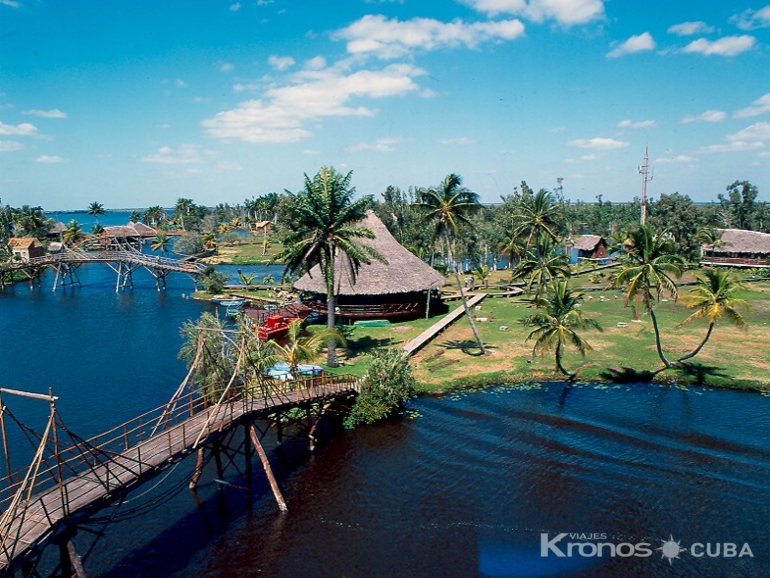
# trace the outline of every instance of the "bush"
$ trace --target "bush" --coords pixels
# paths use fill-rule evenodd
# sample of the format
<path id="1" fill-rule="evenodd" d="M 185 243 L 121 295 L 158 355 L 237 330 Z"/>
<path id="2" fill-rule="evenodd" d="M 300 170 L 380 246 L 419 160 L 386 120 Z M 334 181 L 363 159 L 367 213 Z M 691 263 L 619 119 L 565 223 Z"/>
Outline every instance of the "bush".
<path id="1" fill-rule="evenodd" d="M 224 290 L 227 279 L 223 274 L 219 272 L 211 265 L 208 265 L 201 276 L 201 283 L 205 291 L 212 294 L 218 294 L 223 292 Z"/>
<path id="2" fill-rule="evenodd" d="M 359 424 L 371 424 L 391 416 L 401 410 L 405 401 L 415 395 L 415 381 L 409 361 L 409 356 L 404 352 L 398 349 L 376 349 L 372 354 L 372 360 L 366 375 L 362 381 L 362 388 L 350 413 L 345 419 L 345 427 L 353 427 Z"/>

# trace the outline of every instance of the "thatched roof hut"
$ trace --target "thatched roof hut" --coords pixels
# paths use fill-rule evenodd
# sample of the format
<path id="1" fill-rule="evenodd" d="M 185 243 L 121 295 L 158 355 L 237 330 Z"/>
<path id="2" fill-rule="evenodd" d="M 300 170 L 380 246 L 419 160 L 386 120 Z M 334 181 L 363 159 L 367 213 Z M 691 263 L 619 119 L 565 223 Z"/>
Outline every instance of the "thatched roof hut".
<path id="1" fill-rule="evenodd" d="M 345 256 L 337 256 L 335 264 L 335 294 L 340 295 L 388 295 L 402 293 L 419 292 L 439 288 L 445 283 L 445 279 L 441 274 L 398 243 L 381 220 L 372 211 L 368 211 L 367 216 L 359 225 L 370 229 L 376 236 L 372 239 L 360 239 L 359 243 L 369 245 L 385 258 L 387 263 L 372 259 L 370 264 L 362 264 L 355 279 Z M 325 282 L 319 266 L 317 265 L 294 283 L 295 289 L 314 293 L 326 294 Z"/>
<path id="2" fill-rule="evenodd" d="M 755 254 L 770 255 L 770 234 L 760 232 L 737 229 L 719 229 L 722 233 L 721 238 L 721 242 L 715 246 L 708 245 L 704 245 L 704 249 L 715 254 Z"/>
<path id="3" fill-rule="evenodd" d="M 593 252 L 597 247 L 603 240 L 606 247 L 606 241 L 599 235 L 594 235 L 590 234 L 588 235 L 581 235 L 574 243 L 574 248 L 580 251 L 584 251 Z"/>

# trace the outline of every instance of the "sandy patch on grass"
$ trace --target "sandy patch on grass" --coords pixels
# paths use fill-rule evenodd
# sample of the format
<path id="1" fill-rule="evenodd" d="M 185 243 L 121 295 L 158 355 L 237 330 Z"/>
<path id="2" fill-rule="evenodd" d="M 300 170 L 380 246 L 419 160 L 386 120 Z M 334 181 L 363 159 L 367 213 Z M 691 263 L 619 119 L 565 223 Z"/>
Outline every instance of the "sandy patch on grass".
<path id="1" fill-rule="evenodd" d="M 392 328 L 392 331 L 396 333 L 402 333 L 407 332 L 413 330 L 413 326 L 396 326 Z"/>

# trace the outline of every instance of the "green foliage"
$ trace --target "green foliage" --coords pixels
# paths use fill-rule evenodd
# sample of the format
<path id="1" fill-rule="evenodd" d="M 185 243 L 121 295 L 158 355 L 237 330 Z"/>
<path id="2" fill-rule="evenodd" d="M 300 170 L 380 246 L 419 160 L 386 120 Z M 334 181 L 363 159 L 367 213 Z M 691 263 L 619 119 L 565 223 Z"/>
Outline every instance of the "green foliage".
<path id="1" fill-rule="evenodd" d="M 174 242 L 173 247 L 174 252 L 183 255 L 190 255 L 198 253 L 204 250 L 204 244 L 203 237 L 200 233 L 193 232 L 182 233 Z"/>
<path id="2" fill-rule="evenodd" d="M 372 353 L 372 359 L 367 373 L 363 380 L 361 391 L 350 413 L 345 419 L 345 427 L 353 427 L 359 424 L 372 424 L 389 417 L 400 411 L 406 401 L 415 395 L 415 388 L 416 384 L 409 361 L 408 355 L 399 349 L 388 348 L 376 350 Z"/>
<path id="3" fill-rule="evenodd" d="M 227 279 L 224 274 L 217 271 L 213 265 L 208 265 L 202 274 L 200 280 L 205 291 L 212 294 L 216 294 L 220 293 L 224 290 Z"/>

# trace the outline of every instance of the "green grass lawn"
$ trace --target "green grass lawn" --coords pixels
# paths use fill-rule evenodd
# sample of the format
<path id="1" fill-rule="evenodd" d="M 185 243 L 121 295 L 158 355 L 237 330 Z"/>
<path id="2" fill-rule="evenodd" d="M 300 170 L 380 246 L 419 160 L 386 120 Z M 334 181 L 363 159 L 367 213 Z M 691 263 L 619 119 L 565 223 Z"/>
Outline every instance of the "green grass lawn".
<path id="1" fill-rule="evenodd" d="M 246 239 L 232 244 L 220 244 L 217 249 L 217 254 L 210 258 L 204 260 L 205 262 L 240 265 L 245 265 L 268 264 L 282 250 L 283 246 L 276 240 L 271 240 L 266 254 L 262 255 L 263 249 L 263 245 L 262 238 L 257 236 L 251 236 Z"/>

